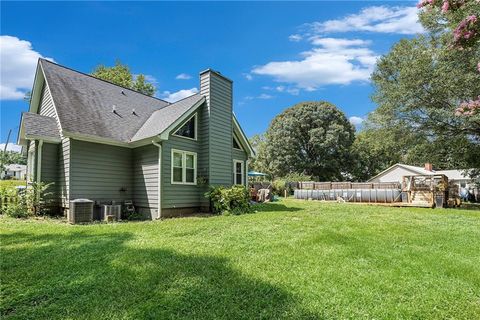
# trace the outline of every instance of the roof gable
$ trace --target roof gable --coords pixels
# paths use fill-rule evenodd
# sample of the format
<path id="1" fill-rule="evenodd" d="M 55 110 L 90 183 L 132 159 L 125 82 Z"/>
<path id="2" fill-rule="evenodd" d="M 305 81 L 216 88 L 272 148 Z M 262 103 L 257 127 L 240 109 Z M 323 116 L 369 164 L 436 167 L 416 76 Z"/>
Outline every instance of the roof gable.
<path id="1" fill-rule="evenodd" d="M 128 143 L 154 112 L 169 105 L 169 103 L 111 83 L 58 65 L 40 58 L 39 62 L 53 98 L 64 135 L 76 134 L 92 136 Z"/>
<path id="2" fill-rule="evenodd" d="M 205 102 L 205 98 L 199 94 L 195 94 L 154 112 L 145 123 L 132 138 L 132 142 L 138 141 L 147 138 L 160 134 L 168 135 L 170 130 L 196 110 L 200 106 Z"/>

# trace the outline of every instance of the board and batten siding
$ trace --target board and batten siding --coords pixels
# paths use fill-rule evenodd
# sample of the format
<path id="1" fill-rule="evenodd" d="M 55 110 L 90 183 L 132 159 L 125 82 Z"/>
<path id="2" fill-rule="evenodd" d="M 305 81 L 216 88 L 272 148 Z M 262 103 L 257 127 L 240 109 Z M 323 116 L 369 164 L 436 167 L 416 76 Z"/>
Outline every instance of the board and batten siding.
<path id="1" fill-rule="evenodd" d="M 208 146 L 209 150 L 208 167 L 209 183 L 212 185 L 224 185 L 228 186 L 232 184 L 232 172 L 233 168 L 232 153 L 232 82 L 212 71 L 208 71 L 200 74 L 201 82 L 201 94 L 206 97 L 209 113 L 209 128 L 208 133 L 209 139 Z"/>
<path id="2" fill-rule="evenodd" d="M 133 178 L 132 171 L 132 149 L 70 139 L 70 200 L 81 198 L 86 198 L 97 201 L 102 202 L 114 201 L 120 203 L 127 199 L 132 200 L 132 194 Z"/>
<path id="3" fill-rule="evenodd" d="M 133 149 L 133 200 L 136 210 L 147 218 L 156 218 L 158 211 L 158 174 L 159 170 L 158 165 L 158 158 L 159 154 L 158 147 L 153 145 L 149 145 Z"/>
<path id="4" fill-rule="evenodd" d="M 53 182 L 53 184 L 49 186 L 46 192 L 50 194 L 47 198 L 51 200 L 55 200 L 55 203 L 59 204 L 58 172 L 58 144 L 47 143 L 43 143 L 42 148 L 41 174 L 41 181 L 48 184 Z"/>
<path id="5" fill-rule="evenodd" d="M 198 140 L 197 141 L 175 136 L 170 136 L 169 140 L 162 142 L 162 204 L 162 208 L 182 208 L 201 207 L 201 195 L 205 192 L 203 187 L 197 184 L 198 185 L 171 184 L 172 149 L 197 153 L 197 176 L 199 171 L 198 159 L 201 151 L 200 144 Z"/>

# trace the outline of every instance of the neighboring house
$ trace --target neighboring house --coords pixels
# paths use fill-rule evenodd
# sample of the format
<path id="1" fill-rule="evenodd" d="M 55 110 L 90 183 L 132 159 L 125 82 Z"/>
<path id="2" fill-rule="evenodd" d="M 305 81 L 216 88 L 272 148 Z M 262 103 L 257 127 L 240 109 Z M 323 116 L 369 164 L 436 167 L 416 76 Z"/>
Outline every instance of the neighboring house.
<path id="1" fill-rule="evenodd" d="M 27 167 L 25 165 L 17 164 L 8 164 L 10 165 L 5 165 L 3 170 L 1 171 L 0 175 L 0 179 L 10 178 L 18 180 L 24 180 L 26 176 Z"/>
<path id="2" fill-rule="evenodd" d="M 36 181 L 53 182 L 54 199 L 60 208 L 68 211 L 69 201 L 85 197 L 99 203 L 120 202 L 131 199 L 139 212 L 152 219 L 209 209 L 209 203 L 204 194 L 210 185 L 221 185 L 246 184 L 248 160 L 254 153 L 232 110 L 232 81 L 211 69 L 200 72 L 200 92 L 177 102 L 171 103 L 104 81 L 45 60 L 40 59 L 37 68 L 29 111 L 22 114 L 18 142 L 28 154 L 28 176 Z"/>
<path id="3" fill-rule="evenodd" d="M 367 182 L 398 182 L 402 183 L 402 177 L 410 175 L 423 175 L 442 174 L 446 176 L 449 180 L 456 184 L 460 187 L 465 188 L 475 188 L 475 182 L 462 170 L 433 170 L 432 165 L 427 162 L 424 167 L 420 167 L 408 165 L 398 163 L 383 171 L 369 180 Z"/>

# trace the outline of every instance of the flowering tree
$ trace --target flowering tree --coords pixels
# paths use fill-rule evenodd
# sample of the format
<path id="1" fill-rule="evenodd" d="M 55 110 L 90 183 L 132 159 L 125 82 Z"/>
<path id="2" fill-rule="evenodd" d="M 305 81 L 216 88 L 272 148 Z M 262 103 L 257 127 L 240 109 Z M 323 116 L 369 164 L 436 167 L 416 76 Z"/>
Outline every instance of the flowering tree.
<path id="1" fill-rule="evenodd" d="M 423 152 L 431 159 L 445 159 L 435 165 L 439 167 L 447 167 L 480 168 L 480 74 L 479 70 L 480 52 L 479 17 L 480 13 L 480 2 L 476 0 L 453 1 L 425 0 L 420 3 L 419 18 L 427 32 L 410 39 L 403 39 L 396 43 L 390 52 L 378 60 L 372 79 L 375 90 L 372 98 L 378 107 L 369 118 L 373 125 L 371 130 L 394 130 L 394 128 L 407 128 L 408 132 L 420 135 L 427 139 L 427 145 L 436 146 L 428 152 Z M 411 153 L 407 145 L 402 155 Z M 413 142 L 410 148 L 418 148 L 418 142 Z"/>
<path id="2" fill-rule="evenodd" d="M 421 0 L 416 7 L 424 9 L 424 15 L 434 15 L 440 11 L 446 28 L 451 30 L 452 35 L 450 38 L 452 49 L 462 50 L 469 55 L 472 51 L 479 50 L 480 42 L 480 0 Z M 471 117 L 480 114 L 480 96 L 466 102 L 462 102 L 455 111 L 456 116 L 466 116 Z M 480 61 L 475 67 L 480 74 Z"/>

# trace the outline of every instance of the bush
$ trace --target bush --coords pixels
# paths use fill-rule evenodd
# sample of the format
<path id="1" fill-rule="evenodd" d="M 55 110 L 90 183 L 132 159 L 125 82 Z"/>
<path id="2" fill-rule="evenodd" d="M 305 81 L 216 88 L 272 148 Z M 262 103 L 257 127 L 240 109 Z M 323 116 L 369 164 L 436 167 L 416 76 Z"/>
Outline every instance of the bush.
<path id="1" fill-rule="evenodd" d="M 210 187 L 210 190 L 204 195 L 209 199 L 211 203 L 213 213 L 218 214 L 232 214 L 237 215 L 247 213 L 251 211 L 250 200 L 249 193 L 246 187 L 242 186 L 234 186 L 230 188 L 227 188 L 223 186 L 216 187 Z"/>
<path id="2" fill-rule="evenodd" d="M 0 195 L 2 203 L 1 206 L 1 213 L 10 216 L 18 218 L 21 217 L 26 217 L 30 215 L 43 215 L 48 213 L 48 197 L 53 193 L 46 191 L 53 183 L 46 184 L 41 182 L 39 183 L 34 182 L 29 185 L 27 189 L 20 193 L 12 186 L 0 186 Z"/>
<path id="3" fill-rule="evenodd" d="M 278 178 L 272 182 L 273 190 L 273 194 L 284 197 L 283 196 L 285 195 L 285 191 L 287 191 L 287 195 L 291 195 L 293 193 L 293 189 L 291 185 L 293 183 L 304 181 L 312 181 L 311 176 L 305 175 L 306 174 L 302 174 L 290 173 L 292 174 L 287 174 L 286 176 Z"/>

